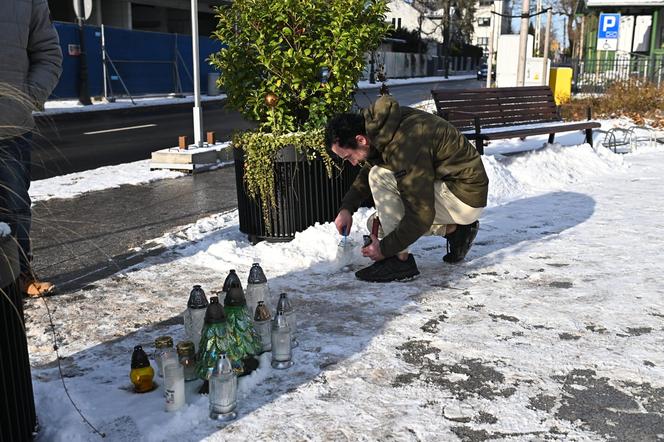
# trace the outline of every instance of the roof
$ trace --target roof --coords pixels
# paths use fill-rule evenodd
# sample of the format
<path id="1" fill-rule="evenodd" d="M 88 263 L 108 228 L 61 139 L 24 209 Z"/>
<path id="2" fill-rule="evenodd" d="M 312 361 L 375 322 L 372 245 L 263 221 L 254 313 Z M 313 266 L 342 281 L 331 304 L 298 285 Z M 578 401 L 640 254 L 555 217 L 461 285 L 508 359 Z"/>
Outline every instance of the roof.
<path id="1" fill-rule="evenodd" d="M 623 6 L 627 7 L 634 6 L 664 6 L 664 0 L 587 0 L 587 7 L 595 7 L 606 6 L 619 7 Z"/>

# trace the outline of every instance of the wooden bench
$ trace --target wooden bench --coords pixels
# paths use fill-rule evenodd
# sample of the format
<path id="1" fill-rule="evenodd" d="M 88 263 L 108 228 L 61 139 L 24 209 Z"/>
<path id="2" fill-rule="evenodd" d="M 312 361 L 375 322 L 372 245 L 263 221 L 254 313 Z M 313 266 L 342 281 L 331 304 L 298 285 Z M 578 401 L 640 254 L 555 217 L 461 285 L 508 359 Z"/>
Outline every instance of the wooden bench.
<path id="1" fill-rule="evenodd" d="M 440 89 L 431 91 L 438 114 L 457 128 L 469 139 L 474 142 L 479 153 L 483 155 L 485 144 L 491 140 L 549 134 L 548 142 L 552 144 L 556 133 L 584 130 L 586 141 L 592 145 L 592 129 L 601 127 L 599 122 L 591 121 L 591 111 L 588 107 L 588 121 L 574 122 L 563 122 L 551 90 L 548 86 L 528 86 L 530 87 L 486 88 L 455 90 Z"/>

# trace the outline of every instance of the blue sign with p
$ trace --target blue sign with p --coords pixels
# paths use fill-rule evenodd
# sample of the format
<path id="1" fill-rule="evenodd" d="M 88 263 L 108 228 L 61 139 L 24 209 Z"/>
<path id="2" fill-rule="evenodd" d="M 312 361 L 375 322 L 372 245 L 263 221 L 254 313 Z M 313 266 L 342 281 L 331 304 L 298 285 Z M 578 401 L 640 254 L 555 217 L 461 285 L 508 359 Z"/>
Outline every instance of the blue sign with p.
<path id="1" fill-rule="evenodd" d="M 618 39 L 619 34 L 620 22 L 620 13 L 601 13 L 599 18 L 598 39 Z"/>

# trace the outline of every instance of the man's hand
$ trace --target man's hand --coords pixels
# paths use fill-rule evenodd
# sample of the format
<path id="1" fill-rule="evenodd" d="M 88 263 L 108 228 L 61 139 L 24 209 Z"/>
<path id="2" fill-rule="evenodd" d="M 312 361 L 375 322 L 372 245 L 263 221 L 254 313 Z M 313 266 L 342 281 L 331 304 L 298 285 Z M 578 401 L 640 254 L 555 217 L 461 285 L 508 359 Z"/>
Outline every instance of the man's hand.
<path id="1" fill-rule="evenodd" d="M 380 249 L 380 243 L 376 235 L 371 235 L 372 243 L 361 249 L 363 256 L 371 258 L 374 261 L 379 261 L 385 259 L 385 257 L 382 253 Z"/>
<path id="2" fill-rule="evenodd" d="M 341 209 L 334 221 L 336 227 L 339 234 L 344 235 L 344 226 L 345 228 L 345 234 L 349 236 L 351 229 L 353 220 L 350 212 L 346 209 Z"/>

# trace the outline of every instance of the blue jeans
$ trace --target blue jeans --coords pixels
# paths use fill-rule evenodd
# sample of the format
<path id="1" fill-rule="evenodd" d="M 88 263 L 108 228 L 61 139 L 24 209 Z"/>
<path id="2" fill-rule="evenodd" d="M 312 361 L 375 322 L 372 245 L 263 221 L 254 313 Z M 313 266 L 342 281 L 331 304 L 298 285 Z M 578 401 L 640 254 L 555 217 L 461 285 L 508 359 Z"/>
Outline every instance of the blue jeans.
<path id="1" fill-rule="evenodd" d="M 0 221 L 8 224 L 14 237 L 19 245 L 20 265 L 21 273 L 27 272 L 30 268 L 29 264 L 31 257 L 30 235 L 31 221 L 31 202 L 28 192 L 30 186 L 31 164 L 31 134 L 26 134 L 21 137 L 0 140 Z"/>

